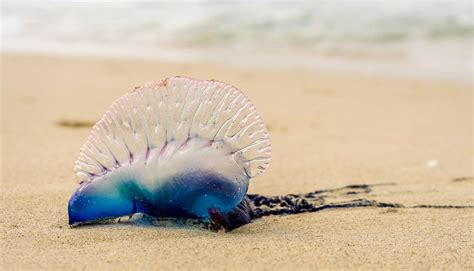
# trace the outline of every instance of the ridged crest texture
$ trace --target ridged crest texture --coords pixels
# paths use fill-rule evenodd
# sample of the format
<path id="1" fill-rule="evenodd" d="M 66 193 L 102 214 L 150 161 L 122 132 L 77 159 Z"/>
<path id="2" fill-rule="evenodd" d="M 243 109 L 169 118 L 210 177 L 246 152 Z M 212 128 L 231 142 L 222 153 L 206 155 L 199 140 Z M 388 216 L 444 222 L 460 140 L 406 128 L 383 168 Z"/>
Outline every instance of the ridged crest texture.
<path id="1" fill-rule="evenodd" d="M 271 150 L 269 134 L 252 103 L 235 87 L 216 81 L 197 80 L 181 77 L 173 77 L 159 82 L 151 82 L 124 95 L 114 102 L 101 119 L 97 122 L 83 147 L 75 164 L 75 170 L 78 182 L 88 182 L 112 172 L 116 169 L 137 163 L 146 165 L 152 152 L 159 155 L 167 151 L 167 146 L 179 142 L 179 148 L 175 147 L 172 151 L 176 152 L 189 141 L 195 139 L 213 144 L 219 144 L 228 151 L 227 155 L 242 167 L 242 171 L 250 178 L 254 177 L 265 171 L 270 162 Z M 169 154 L 162 157 L 169 157 Z"/>

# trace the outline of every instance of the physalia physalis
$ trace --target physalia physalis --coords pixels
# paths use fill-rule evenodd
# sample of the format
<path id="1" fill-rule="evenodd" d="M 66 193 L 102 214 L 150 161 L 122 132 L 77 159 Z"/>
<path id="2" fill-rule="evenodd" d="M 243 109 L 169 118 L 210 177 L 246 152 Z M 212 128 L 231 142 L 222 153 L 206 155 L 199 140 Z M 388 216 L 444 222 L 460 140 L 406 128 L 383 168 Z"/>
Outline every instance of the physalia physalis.
<path id="1" fill-rule="evenodd" d="M 180 77 L 173 77 L 159 82 L 151 82 L 124 95 L 114 102 L 101 119 L 96 123 L 81 150 L 74 167 L 80 187 L 73 193 L 68 205 L 69 224 L 78 224 L 141 213 L 156 217 L 173 217 L 207 219 L 213 224 L 226 226 L 230 218 L 245 221 L 245 213 L 238 210 L 248 208 L 246 197 L 249 181 L 265 171 L 270 162 L 271 149 L 269 134 L 253 104 L 236 88 L 221 82 L 200 80 Z"/>

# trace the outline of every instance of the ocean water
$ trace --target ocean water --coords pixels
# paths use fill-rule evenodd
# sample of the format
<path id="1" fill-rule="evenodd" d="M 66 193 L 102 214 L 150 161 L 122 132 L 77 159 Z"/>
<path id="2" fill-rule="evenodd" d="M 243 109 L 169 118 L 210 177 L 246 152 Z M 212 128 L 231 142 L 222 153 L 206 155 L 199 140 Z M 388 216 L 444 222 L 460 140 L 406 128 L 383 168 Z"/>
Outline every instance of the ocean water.
<path id="1" fill-rule="evenodd" d="M 52 53 L 162 59 L 176 61 L 192 61 L 221 62 L 233 65 L 254 66 L 273 69 L 338 70 L 401 76 L 428 77 L 472 82 L 473 54 L 472 50 L 474 33 L 472 1 L 339 1 L 308 2 L 230 1 L 217 2 L 199 1 L 183 3 L 166 2 L 158 3 L 129 1 L 125 2 L 106 1 L 90 2 L 58 2 L 36 1 L 31 2 L 3 1 L 1 11 L 1 43 L 3 51 Z"/>

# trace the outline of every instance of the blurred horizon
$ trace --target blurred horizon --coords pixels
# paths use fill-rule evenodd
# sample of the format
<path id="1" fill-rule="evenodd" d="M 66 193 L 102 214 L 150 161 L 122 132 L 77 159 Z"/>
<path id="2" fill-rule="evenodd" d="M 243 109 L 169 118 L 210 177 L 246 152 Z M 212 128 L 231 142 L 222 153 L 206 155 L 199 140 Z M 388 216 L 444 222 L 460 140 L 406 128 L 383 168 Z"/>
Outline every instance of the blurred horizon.
<path id="1" fill-rule="evenodd" d="M 2 52 L 30 52 L 73 55 L 84 55 L 160 59 L 175 61 L 203 61 L 237 65 L 284 69 L 355 71 L 371 74 L 376 73 L 414 77 L 425 77 L 472 82 L 472 41 L 474 30 L 471 1 L 420 1 L 416 2 L 398 1 L 385 2 L 373 0 L 356 2 L 340 1 L 326 1 L 290 3 L 261 1 L 253 2 L 239 1 L 219 2 L 195 1 L 188 3 L 177 3 L 165 2 L 157 3 L 129 1 L 125 2 L 16 2 L 8 1 L 2 3 Z"/>

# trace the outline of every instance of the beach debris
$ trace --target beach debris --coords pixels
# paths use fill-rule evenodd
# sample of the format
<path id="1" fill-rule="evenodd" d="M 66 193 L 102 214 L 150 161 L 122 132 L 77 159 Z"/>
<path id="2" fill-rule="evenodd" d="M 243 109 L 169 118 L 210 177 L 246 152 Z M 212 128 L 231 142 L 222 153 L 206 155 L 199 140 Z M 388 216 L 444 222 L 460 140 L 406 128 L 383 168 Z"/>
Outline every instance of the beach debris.
<path id="1" fill-rule="evenodd" d="M 69 224 L 76 225 L 141 213 L 154 217 L 191 218 L 209 220 L 211 225 L 220 225 L 235 215 L 231 211 L 243 204 L 250 180 L 264 172 L 269 167 L 271 152 L 270 137 L 264 124 L 251 101 L 235 87 L 213 80 L 198 80 L 182 77 L 173 77 L 160 81 L 153 81 L 126 94 L 115 101 L 93 128 L 87 140 L 81 149 L 74 168 L 79 186 L 70 199 L 68 206 Z"/>
<path id="2" fill-rule="evenodd" d="M 439 165 L 439 161 L 435 159 L 430 159 L 432 160 L 428 160 L 426 163 L 426 166 L 429 168 L 434 168 L 438 166 Z"/>
<path id="3" fill-rule="evenodd" d="M 62 120 L 58 120 L 56 123 L 56 125 L 60 127 L 71 128 L 89 128 L 93 126 L 95 122 L 91 121 L 81 120 L 72 120 L 64 119 Z"/>
<path id="4" fill-rule="evenodd" d="M 474 177 L 470 176 L 468 177 L 460 177 L 452 179 L 453 182 L 460 182 L 469 181 L 473 181 L 474 179 Z"/>

